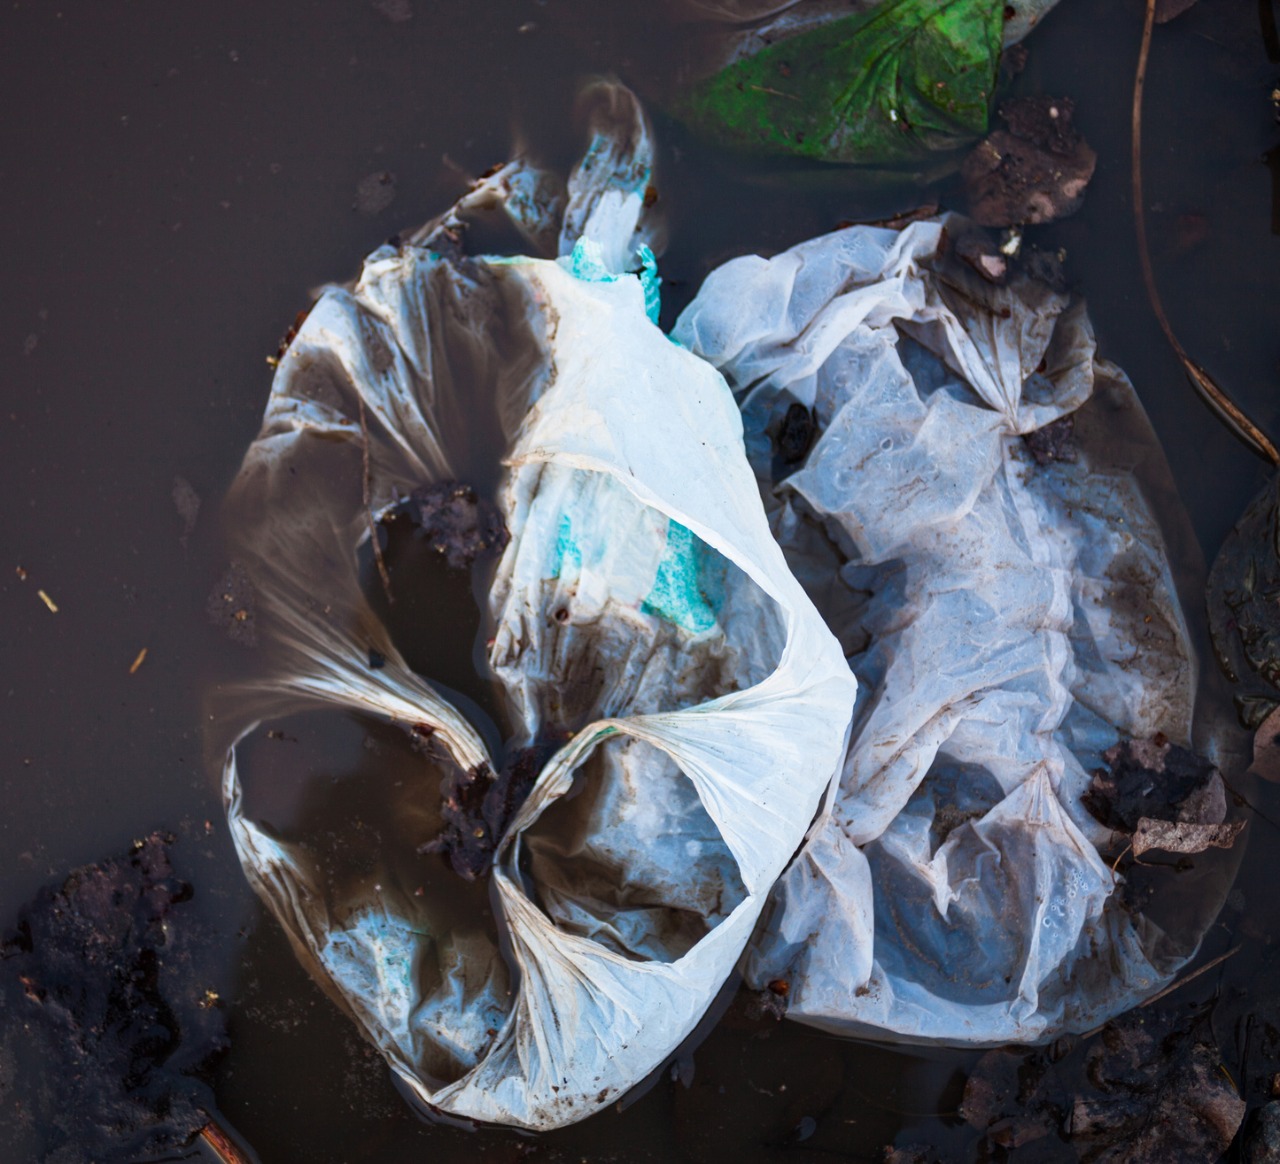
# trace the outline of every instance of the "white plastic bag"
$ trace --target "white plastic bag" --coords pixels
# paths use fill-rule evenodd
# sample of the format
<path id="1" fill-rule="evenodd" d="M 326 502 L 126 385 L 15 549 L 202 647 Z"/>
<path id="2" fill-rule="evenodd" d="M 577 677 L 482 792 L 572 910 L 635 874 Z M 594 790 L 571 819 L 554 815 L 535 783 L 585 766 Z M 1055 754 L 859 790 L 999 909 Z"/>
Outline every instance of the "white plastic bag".
<path id="1" fill-rule="evenodd" d="M 652 268 L 643 205 L 648 179 L 648 134 L 628 93 L 597 89 L 597 140 L 569 186 L 563 260 L 465 257 L 457 246 L 470 208 L 501 204 L 531 239 L 550 237 L 546 215 L 560 204 L 555 184 L 516 162 L 479 184 L 457 209 L 407 243 L 373 252 L 354 287 L 326 289 L 279 364 L 263 424 L 227 501 L 235 552 L 256 589 L 255 615 L 270 669 L 223 698 L 215 731 L 228 818 L 245 872 L 316 979 L 350 1014 L 412 1092 L 437 1113 L 544 1130 L 602 1109 L 647 1076 L 693 1029 L 738 962 L 776 877 L 797 849 L 843 753 L 856 685 L 837 644 L 790 572 L 771 534 L 743 450 L 739 412 L 720 375 L 666 338 L 646 315 L 646 283 L 624 269 Z M 442 858 L 413 848 L 440 827 L 441 772 L 490 782 L 501 763 L 459 708 L 407 665 L 360 589 L 356 554 L 379 516 L 416 488 L 475 472 L 486 423 L 500 431 L 503 456 L 496 497 L 511 535 L 486 598 L 493 627 L 486 660 L 516 728 L 516 750 L 554 731 L 570 738 L 549 758 L 496 848 L 490 894 L 500 940 L 437 894 L 416 895 L 408 867 Z M 403 830 L 377 869 L 336 885 L 316 853 L 248 813 L 241 741 L 269 718 L 328 707 L 388 720 L 428 744 L 418 785 L 385 791 L 404 800 Z"/>
<path id="2" fill-rule="evenodd" d="M 748 449 L 789 562 L 842 642 L 861 685 L 843 777 L 796 863 L 785 874 L 749 966 L 754 984 L 789 979 L 788 1015 L 832 1031 L 912 1041 L 1000 1044 L 1089 1029 L 1155 991 L 1186 961 L 1220 903 L 1182 907 L 1179 939 L 1121 900 L 1120 880 L 1096 850 L 1111 835 L 1080 803 L 1105 750 L 1120 738 L 1164 735 L 1185 745 L 1191 730 L 1196 668 L 1160 534 L 1131 470 L 1140 450 L 1108 435 L 1147 426 L 1131 387 L 1118 368 L 1098 360 L 1084 307 L 1024 276 L 997 288 L 937 251 L 965 225 L 953 219 L 916 223 L 899 232 L 857 226 L 802 244 L 771 259 L 744 256 L 713 271 L 674 329 L 675 338 L 722 370 L 743 401 Z M 1076 457 L 1038 464 L 1023 437 L 1074 413 Z M 783 430 L 814 422 L 814 444 Z M 793 466 L 782 464 L 778 448 L 792 447 Z"/>

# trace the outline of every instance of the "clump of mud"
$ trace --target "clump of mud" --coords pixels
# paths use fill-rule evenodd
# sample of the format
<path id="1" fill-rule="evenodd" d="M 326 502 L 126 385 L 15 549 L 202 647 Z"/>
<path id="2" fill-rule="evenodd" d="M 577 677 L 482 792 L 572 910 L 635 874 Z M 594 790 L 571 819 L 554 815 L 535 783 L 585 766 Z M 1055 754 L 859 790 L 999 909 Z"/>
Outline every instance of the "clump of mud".
<path id="1" fill-rule="evenodd" d="M 468 569 L 480 557 L 503 550 L 510 539 L 500 511 L 492 502 L 480 497 L 470 485 L 453 481 L 445 481 L 418 488 L 409 497 L 408 508 L 418 526 L 417 536 L 425 539 L 429 547 L 443 556 L 452 570 Z"/>
<path id="2" fill-rule="evenodd" d="M 21 912 L 16 929 L 0 948 L 0 1103 L 19 1116 L 40 1160 L 52 1164 L 144 1159 L 183 1146 L 207 1123 L 214 1098 L 203 1076 L 227 1044 L 223 1012 L 206 986 L 200 964 L 201 935 L 173 916 L 191 896 L 191 888 L 175 876 L 168 856 L 173 837 L 155 833 L 136 843 L 128 856 L 75 870 L 60 887 L 43 889 Z"/>
<path id="3" fill-rule="evenodd" d="M 491 868 L 496 848 L 531 790 L 543 765 L 555 750 L 555 742 L 512 750 L 498 775 L 486 765 L 471 770 L 453 769 L 442 779 L 441 798 L 442 826 L 438 836 L 419 847 L 419 853 L 443 853 L 454 872 L 468 881 L 476 880 Z"/>

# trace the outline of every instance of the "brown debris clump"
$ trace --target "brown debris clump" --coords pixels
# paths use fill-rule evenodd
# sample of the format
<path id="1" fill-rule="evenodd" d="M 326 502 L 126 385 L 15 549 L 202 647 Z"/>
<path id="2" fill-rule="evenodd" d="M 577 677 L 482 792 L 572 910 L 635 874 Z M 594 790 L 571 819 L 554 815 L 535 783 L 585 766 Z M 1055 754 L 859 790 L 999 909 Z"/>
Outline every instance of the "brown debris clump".
<path id="1" fill-rule="evenodd" d="M 474 488 L 469 485 L 453 481 L 445 481 L 415 489 L 409 499 L 410 509 L 420 528 L 417 535 L 425 539 L 429 547 L 443 555 L 451 569 L 464 570 L 483 555 L 500 552 L 508 544 L 509 536 L 502 515 L 496 505 L 478 496 Z"/>
<path id="2" fill-rule="evenodd" d="M 1184 854 L 1200 853 L 1210 847 L 1229 848 L 1244 828 L 1244 822 L 1224 823 L 1227 810 L 1225 787 L 1219 772 L 1209 761 L 1159 735 L 1152 739 L 1125 741 L 1103 753 L 1110 770 L 1096 770 L 1091 786 L 1081 799 L 1093 817 L 1127 838 L 1136 857 L 1152 849 Z"/>
<path id="3" fill-rule="evenodd" d="M 468 881 L 474 881 L 490 870 L 496 850 L 511 822 L 529 794 L 545 762 L 555 750 L 553 745 L 520 748 L 513 750 L 496 776 L 487 764 L 468 770 L 455 767 L 443 778 L 441 786 L 441 830 L 435 838 L 419 846 L 418 853 L 443 853 L 454 873 Z"/>
<path id="4" fill-rule="evenodd" d="M 0 946 L 0 1009 L 8 1019 L 0 1045 L 0 1064 L 27 1061 L 34 1069 L 0 1074 L 0 1098 L 30 1119 L 39 1159 L 71 1164 L 93 1161 L 153 1159 L 181 1148 L 208 1123 L 214 1100 L 206 1076 L 214 1058 L 226 1048 L 225 1018 L 216 993 L 209 989 L 201 956 L 206 938 L 189 920 L 173 916 L 192 895 L 191 887 L 176 877 L 170 862 L 171 836 L 154 833 L 136 842 L 127 856 L 74 870 L 60 887 L 43 889 L 21 912 L 16 930 Z"/>
<path id="5" fill-rule="evenodd" d="M 1079 209 L 1096 164 L 1096 155 L 1073 125 L 1074 104 L 1070 99 L 1035 96 L 1007 101 L 999 111 L 1008 128 L 993 132 L 972 151 L 962 164 L 961 175 L 968 199 L 970 216 L 980 225 L 998 227 L 1041 224 L 1065 217 Z"/>
<path id="6" fill-rule="evenodd" d="M 1043 1051 L 992 1050 L 982 1057 L 967 1081 L 959 1114 L 982 1135 L 987 1152 L 1012 1152 L 1042 1140 L 1047 1145 L 1068 1145 L 1072 1157 L 1093 1164 L 1162 1164 L 1166 1161 L 1208 1161 L 1218 1159 L 1231 1144 L 1243 1120 L 1246 1105 L 1222 1064 L 1222 1057 L 1204 1025 L 1172 1013 L 1137 1010 L 1114 1021 L 1082 1046 L 1065 1039 Z M 1037 1153 L 1036 1159 L 1058 1159 L 1051 1149 Z"/>

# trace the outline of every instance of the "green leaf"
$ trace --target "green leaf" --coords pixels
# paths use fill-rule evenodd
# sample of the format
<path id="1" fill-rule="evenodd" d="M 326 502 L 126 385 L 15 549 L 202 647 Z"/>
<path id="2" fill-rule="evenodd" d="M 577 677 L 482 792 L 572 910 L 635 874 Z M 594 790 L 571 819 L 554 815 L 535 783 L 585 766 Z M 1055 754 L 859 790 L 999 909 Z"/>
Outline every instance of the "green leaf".
<path id="1" fill-rule="evenodd" d="M 698 83 L 673 110 L 698 133 L 750 152 L 778 153 L 832 162 L 883 165 L 914 161 L 931 152 L 961 147 L 985 132 L 1002 44 L 1003 0 L 887 0 L 872 10 L 845 17 L 771 45 Z"/>

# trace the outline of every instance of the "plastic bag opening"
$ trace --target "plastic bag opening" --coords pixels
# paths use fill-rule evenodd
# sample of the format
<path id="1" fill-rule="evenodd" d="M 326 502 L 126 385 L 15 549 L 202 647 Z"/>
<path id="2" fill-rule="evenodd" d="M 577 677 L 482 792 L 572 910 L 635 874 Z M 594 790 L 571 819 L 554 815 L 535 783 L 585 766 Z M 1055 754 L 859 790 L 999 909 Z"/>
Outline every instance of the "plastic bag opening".
<path id="1" fill-rule="evenodd" d="M 476 1065 L 509 1013 L 513 976 L 500 953 L 501 937 L 487 882 L 460 880 L 439 856 L 422 848 L 441 828 L 441 787 L 458 768 L 444 750 L 414 736 L 411 729 L 364 715 L 319 711 L 275 720 L 258 728 L 238 747 L 245 821 L 288 860 L 291 876 L 308 895 L 307 911 L 326 932 L 317 952 L 322 981 L 341 982 L 354 997 L 344 1008 L 407 1030 L 409 1051 L 436 1087 L 454 1081 Z"/>
<path id="2" fill-rule="evenodd" d="M 748 897 L 736 859 L 698 797 L 697 790 L 673 760 L 645 741 L 620 735 L 603 740 L 575 773 L 574 787 L 523 834 L 520 868 L 531 897 L 561 930 L 593 940 L 609 950 L 635 960 L 673 962 L 685 955 Z"/>

